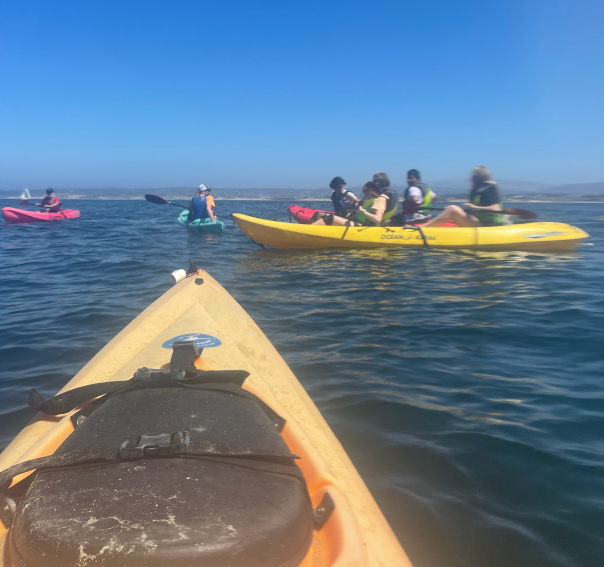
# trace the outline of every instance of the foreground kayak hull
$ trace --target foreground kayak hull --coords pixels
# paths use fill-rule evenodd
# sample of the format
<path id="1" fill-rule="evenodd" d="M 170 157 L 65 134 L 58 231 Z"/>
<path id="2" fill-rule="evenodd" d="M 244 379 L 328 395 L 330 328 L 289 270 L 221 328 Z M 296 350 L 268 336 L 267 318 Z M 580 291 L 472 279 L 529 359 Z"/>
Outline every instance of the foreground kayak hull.
<path id="1" fill-rule="evenodd" d="M 557 251 L 573 250 L 590 236 L 579 228 L 561 223 L 543 222 L 493 227 L 465 228 L 425 228 L 420 230 L 400 227 L 347 227 L 304 225 L 271 221 L 234 213 L 233 217 L 238 227 L 252 240 L 263 245 L 284 249 L 354 248 L 429 247 L 443 249 L 504 250 Z"/>
<path id="2" fill-rule="evenodd" d="M 310 549 L 297 565 L 307 567 L 365 567 L 410 567 L 409 561 L 374 500 L 342 447 L 303 388 L 284 361 L 259 328 L 235 300 L 207 273 L 201 272 L 180 282 L 144 311 L 98 353 L 60 392 L 64 392 L 81 386 L 103 382 L 128 380 L 140 367 L 167 368 L 172 351 L 164 347 L 167 340 L 202 332 L 211 339 L 195 363 L 197 368 L 206 370 L 243 369 L 251 373 L 243 387 L 258 396 L 288 421 L 281 434 L 290 451 L 300 456 L 298 463 L 304 475 L 314 508 L 327 492 L 335 503 L 335 510 L 320 531 L 314 529 Z M 52 454 L 68 435 L 75 430 L 69 413 L 62 418 L 39 414 L 12 442 L 0 456 L 0 470 L 26 460 Z M 0 567 L 9 567 L 5 542 L 12 542 L 11 534 L 0 521 Z"/>
<path id="3" fill-rule="evenodd" d="M 21 223 L 42 222 L 57 221 L 76 218 L 80 217 L 80 210 L 75 210 L 65 209 L 60 212 L 56 213 L 32 211 L 9 207 L 4 207 L 2 210 L 2 215 L 5 220 L 10 223 Z"/>
<path id="4" fill-rule="evenodd" d="M 221 221 L 218 220 L 214 221 L 207 219 L 202 220 L 200 219 L 190 222 L 188 220 L 188 211 L 183 211 L 178 218 L 178 222 L 180 226 L 188 228 L 192 230 L 199 230 L 203 232 L 214 234 L 222 234 L 225 228 L 225 224 Z"/>

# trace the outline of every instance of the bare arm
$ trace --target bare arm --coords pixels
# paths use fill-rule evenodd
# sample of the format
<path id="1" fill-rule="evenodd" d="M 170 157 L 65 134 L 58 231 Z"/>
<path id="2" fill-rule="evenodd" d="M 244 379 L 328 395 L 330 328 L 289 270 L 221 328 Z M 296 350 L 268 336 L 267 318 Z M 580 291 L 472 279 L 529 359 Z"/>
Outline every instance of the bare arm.
<path id="1" fill-rule="evenodd" d="M 384 210 L 378 209 L 375 213 L 367 211 L 361 205 L 358 210 L 362 213 L 370 220 L 376 224 L 382 223 L 382 219 L 384 214 Z"/>
<path id="2" fill-rule="evenodd" d="M 212 207 L 210 203 L 206 201 L 206 209 L 208 213 L 209 216 L 213 222 L 216 220 L 212 210 Z"/>

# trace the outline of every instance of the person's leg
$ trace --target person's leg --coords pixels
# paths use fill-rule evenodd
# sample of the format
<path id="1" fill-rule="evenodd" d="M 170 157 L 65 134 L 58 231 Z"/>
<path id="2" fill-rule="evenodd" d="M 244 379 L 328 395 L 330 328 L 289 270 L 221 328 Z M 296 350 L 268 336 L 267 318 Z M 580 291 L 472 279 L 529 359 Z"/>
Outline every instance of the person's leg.
<path id="1" fill-rule="evenodd" d="M 311 223 L 312 225 L 345 226 L 349 222 L 347 219 L 334 215 L 326 214 L 321 218 L 317 219 L 315 222 Z"/>
<path id="2" fill-rule="evenodd" d="M 451 205 L 446 207 L 447 208 L 436 217 L 425 224 L 421 228 L 440 227 L 450 221 L 452 221 L 460 227 L 477 227 L 482 225 L 474 216 L 468 214 L 461 208 L 455 205 Z"/>

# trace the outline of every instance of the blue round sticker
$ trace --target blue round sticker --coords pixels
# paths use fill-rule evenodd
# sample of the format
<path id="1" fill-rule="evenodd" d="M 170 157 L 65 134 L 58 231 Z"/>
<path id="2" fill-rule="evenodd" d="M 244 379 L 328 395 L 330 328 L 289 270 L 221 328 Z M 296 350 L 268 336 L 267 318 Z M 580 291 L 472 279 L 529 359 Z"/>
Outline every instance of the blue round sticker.
<path id="1" fill-rule="evenodd" d="M 198 333 L 191 333 L 178 336 L 170 339 L 163 344 L 161 347 L 169 349 L 173 347 L 174 342 L 181 341 L 194 341 L 196 346 L 199 348 L 204 348 L 220 346 L 222 342 L 217 338 L 209 335 Z"/>

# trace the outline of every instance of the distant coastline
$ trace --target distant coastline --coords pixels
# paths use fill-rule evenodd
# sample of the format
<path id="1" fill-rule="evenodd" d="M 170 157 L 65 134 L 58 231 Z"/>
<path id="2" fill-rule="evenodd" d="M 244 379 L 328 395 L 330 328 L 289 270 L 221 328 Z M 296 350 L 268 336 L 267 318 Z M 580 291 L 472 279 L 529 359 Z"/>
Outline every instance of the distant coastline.
<path id="1" fill-rule="evenodd" d="M 215 201 L 252 201 L 275 202 L 331 202 L 330 198 L 254 198 L 232 197 L 220 197 L 216 194 L 214 197 Z M 62 201 L 74 201 L 78 200 L 87 201 L 140 201 L 145 200 L 144 196 L 129 196 L 125 197 L 113 196 L 98 196 L 98 197 L 82 195 L 59 195 Z M 599 200 L 567 200 L 563 198 L 557 199 L 524 199 L 512 198 L 508 199 L 504 196 L 503 201 L 510 203 L 550 203 L 587 204 L 604 204 L 604 197 Z M 450 199 L 444 198 L 440 198 L 437 203 L 461 203 L 466 202 L 462 199 L 456 198 Z M 168 200 L 177 201 L 186 201 L 190 199 L 190 196 L 170 196 Z M 20 196 L 0 196 L 0 200 L 21 200 Z M 44 197 L 38 196 L 31 196 L 31 201 L 41 200 Z"/>

